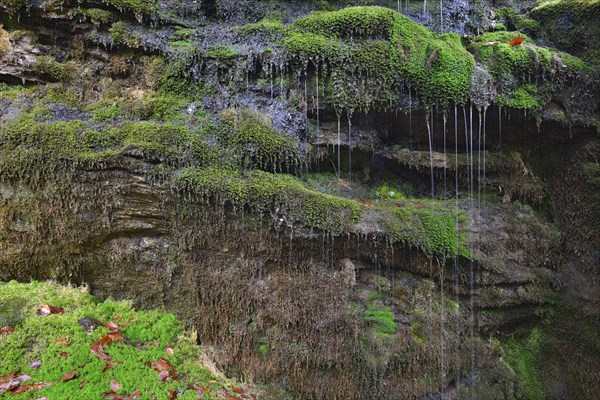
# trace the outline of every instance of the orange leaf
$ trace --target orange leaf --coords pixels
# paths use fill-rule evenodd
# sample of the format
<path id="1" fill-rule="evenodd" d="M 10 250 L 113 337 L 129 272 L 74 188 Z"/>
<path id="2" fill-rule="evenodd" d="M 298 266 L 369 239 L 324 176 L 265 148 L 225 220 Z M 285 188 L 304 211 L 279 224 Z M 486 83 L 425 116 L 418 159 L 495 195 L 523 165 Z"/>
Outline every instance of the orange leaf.
<path id="1" fill-rule="evenodd" d="M 524 39 L 524 37 L 522 36 L 518 36 L 514 38 L 508 43 L 512 46 L 519 46 L 523 43 Z"/>
<path id="2" fill-rule="evenodd" d="M 246 391 L 242 388 L 238 387 L 234 387 L 232 390 L 234 393 L 239 394 L 244 394 L 245 392 Z"/>
<path id="3" fill-rule="evenodd" d="M 68 381 L 73 379 L 77 374 L 77 370 L 76 370 L 72 372 L 64 375 L 63 376 L 61 379 L 61 381 Z"/>

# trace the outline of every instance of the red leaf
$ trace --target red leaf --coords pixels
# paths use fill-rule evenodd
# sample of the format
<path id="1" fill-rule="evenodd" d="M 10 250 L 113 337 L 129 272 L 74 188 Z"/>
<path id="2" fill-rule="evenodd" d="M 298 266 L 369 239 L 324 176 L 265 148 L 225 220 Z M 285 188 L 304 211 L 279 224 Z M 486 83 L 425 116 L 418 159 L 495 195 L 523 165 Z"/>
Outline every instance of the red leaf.
<path id="1" fill-rule="evenodd" d="M 68 381 L 73 379 L 77 374 L 77 370 L 76 370 L 72 372 L 64 375 L 63 376 L 61 379 L 61 381 Z"/>
<path id="2" fill-rule="evenodd" d="M 117 381 L 113 379 L 111 379 L 110 382 L 110 386 L 113 391 L 117 391 L 121 389 L 121 384 Z"/>
<path id="3" fill-rule="evenodd" d="M 34 388 L 30 385 L 23 385 L 11 391 L 11 394 L 14 395 L 20 394 L 30 390 Z"/>
<path id="4" fill-rule="evenodd" d="M 2 326 L 4 327 L 0 327 L 0 334 L 6 333 L 10 333 L 14 332 L 14 329 L 8 326 Z"/>
<path id="5" fill-rule="evenodd" d="M 69 358 L 70 356 L 71 355 L 67 352 L 60 352 L 60 355 L 65 358 Z"/>
<path id="6" fill-rule="evenodd" d="M 117 323 L 111 321 L 106 324 L 106 327 L 112 331 L 118 331 L 119 329 L 119 327 Z"/>
<path id="7" fill-rule="evenodd" d="M 512 46 L 518 46 L 522 45 L 523 41 L 524 41 L 524 37 L 522 36 L 518 36 L 514 38 L 508 43 Z"/>

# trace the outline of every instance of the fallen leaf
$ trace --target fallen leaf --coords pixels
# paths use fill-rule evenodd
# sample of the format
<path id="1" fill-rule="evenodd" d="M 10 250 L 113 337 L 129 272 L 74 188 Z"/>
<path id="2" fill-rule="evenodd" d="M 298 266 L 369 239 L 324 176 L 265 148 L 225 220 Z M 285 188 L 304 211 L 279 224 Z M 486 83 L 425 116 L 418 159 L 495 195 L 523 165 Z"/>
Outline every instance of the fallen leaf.
<path id="1" fill-rule="evenodd" d="M 14 395 L 20 394 L 30 390 L 34 388 L 30 385 L 22 385 L 11 391 L 11 394 Z"/>
<path id="2" fill-rule="evenodd" d="M 0 384 L 6 383 L 11 381 L 15 379 L 18 375 L 17 371 L 12 373 L 8 373 L 2 376 L 0 376 Z"/>
<path id="3" fill-rule="evenodd" d="M 173 355 L 174 353 L 174 352 L 173 348 L 169 346 L 169 347 L 166 348 L 166 353 L 169 355 Z"/>
<path id="4" fill-rule="evenodd" d="M 160 343 L 156 342 L 153 343 L 154 347 L 156 347 L 156 348 L 160 347 Z"/>
<path id="5" fill-rule="evenodd" d="M 73 379 L 77 374 L 77 370 L 76 370 L 72 372 L 64 375 L 63 376 L 61 379 L 61 381 L 68 381 Z"/>
<path id="6" fill-rule="evenodd" d="M 31 376 L 25 373 L 21 373 L 17 378 L 19 381 L 24 383 L 25 382 L 29 381 L 31 378 Z"/>
<path id="7" fill-rule="evenodd" d="M 11 391 L 15 389 L 20 386 L 21 382 L 18 380 L 14 379 L 10 381 L 2 384 L 0 387 L 3 389 Z"/>
<path id="8" fill-rule="evenodd" d="M 204 393 L 206 393 L 201 389 L 199 389 L 196 393 L 197 398 L 201 399 L 202 398 L 204 397 Z"/>
<path id="9" fill-rule="evenodd" d="M 65 338 L 60 337 L 58 338 L 57 338 L 54 344 L 57 345 L 65 345 L 63 346 L 68 347 L 70 346 Z"/>
<path id="10" fill-rule="evenodd" d="M 118 331 L 119 329 L 119 325 L 114 322 L 110 321 L 112 322 L 108 322 L 106 325 L 107 328 L 112 331 Z"/>
<path id="11" fill-rule="evenodd" d="M 114 392 L 108 392 L 102 393 L 102 398 L 106 398 L 110 400 L 124 400 L 124 398 L 113 391 Z"/>
<path id="12" fill-rule="evenodd" d="M 121 389 L 121 384 L 117 381 L 113 379 L 111 379 L 110 382 L 110 386 L 113 391 L 117 391 Z"/>
<path id="13" fill-rule="evenodd" d="M 159 372 L 159 378 L 164 384 L 170 375 L 169 371 L 165 370 Z"/>
<path id="14" fill-rule="evenodd" d="M 29 367 L 31 369 L 36 369 L 40 367 L 42 363 L 40 360 L 39 360 L 32 362 Z"/>
<path id="15" fill-rule="evenodd" d="M 124 341 L 124 337 L 122 335 L 120 331 L 114 331 L 104 335 L 102 336 L 108 336 L 112 341 L 116 342 L 120 342 Z"/>
<path id="16" fill-rule="evenodd" d="M 237 394 L 244 394 L 245 392 L 246 391 L 242 388 L 238 387 L 234 387 L 233 389 L 232 387 L 232 391 Z"/>
<path id="17" fill-rule="evenodd" d="M 37 316 L 47 316 L 51 314 L 64 314 L 64 310 L 65 309 L 46 304 L 43 304 L 41 308 L 36 311 Z"/>
<path id="18" fill-rule="evenodd" d="M 178 391 L 174 390 L 169 390 L 168 393 L 168 400 L 175 400 L 179 394 Z"/>
<path id="19" fill-rule="evenodd" d="M 86 380 L 82 380 L 80 383 L 79 388 L 80 386 L 80 389 L 85 385 L 89 383 L 90 382 Z"/>
<path id="20" fill-rule="evenodd" d="M 61 350 L 60 355 L 65 358 L 69 358 L 70 356 L 71 355 L 67 352 L 62 352 Z"/>
<path id="21" fill-rule="evenodd" d="M 522 45 L 523 41 L 524 41 L 524 37 L 522 36 L 518 36 L 514 38 L 509 42 L 510 45 L 514 47 L 514 46 L 518 46 Z"/>
<path id="22" fill-rule="evenodd" d="M 141 398 L 141 392 L 140 390 L 136 390 L 130 397 L 130 400 L 137 400 L 140 396 Z"/>
<path id="23" fill-rule="evenodd" d="M 50 382 L 39 382 L 33 384 L 33 388 L 37 391 L 41 391 L 44 388 L 51 386 L 52 383 Z"/>
<path id="24" fill-rule="evenodd" d="M 48 400 L 47 397 L 40 397 L 42 398 L 38 398 L 35 400 Z"/>
<path id="25" fill-rule="evenodd" d="M 14 329 L 8 326 L 2 326 L 4 327 L 0 327 L 0 334 L 7 333 L 13 333 L 14 331 Z"/>

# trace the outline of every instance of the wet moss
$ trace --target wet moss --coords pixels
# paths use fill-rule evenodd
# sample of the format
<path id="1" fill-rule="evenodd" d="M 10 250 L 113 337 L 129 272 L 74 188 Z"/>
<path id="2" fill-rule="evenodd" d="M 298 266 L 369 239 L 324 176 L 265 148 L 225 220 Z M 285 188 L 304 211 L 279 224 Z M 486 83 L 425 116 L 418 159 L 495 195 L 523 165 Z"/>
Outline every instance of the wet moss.
<path id="1" fill-rule="evenodd" d="M 507 361 L 519 378 L 519 385 L 518 389 L 519 397 L 535 400 L 546 399 L 546 393 L 543 387 L 541 378 L 539 374 L 540 368 L 539 363 L 544 340 L 544 332 L 539 328 L 533 328 L 527 337 L 519 339 L 510 339 L 504 346 L 506 353 Z"/>
<path id="2" fill-rule="evenodd" d="M 495 100 L 498 105 L 511 107 L 511 108 L 527 110 L 536 113 L 540 112 L 540 101 L 537 87 L 533 85 L 529 84 L 520 87 L 508 96 L 500 94 Z"/>
<path id="3" fill-rule="evenodd" d="M 67 64 L 58 62 L 51 56 L 38 56 L 36 61 L 35 68 L 37 72 L 43 75 L 47 76 L 56 81 L 65 81 L 69 79 L 71 72 L 71 66 Z"/>
<path id="4" fill-rule="evenodd" d="M 240 210 L 248 207 L 253 212 L 273 216 L 275 224 L 293 225 L 298 224 L 319 229 L 336 235 L 347 229 L 352 225 L 359 222 L 362 208 L 358 202 L 352 200 L 331 196 L 307 189 L 298 179 L 289 175 L 279 174 L 273 174 L 261 171 L 251 171 L 241 172 L 237 170 L 212 167 L 203 169 L 185 169 L 177 177 L 178 186 L 182 189 L 194 192 L 207 199 L 213 199 L 220 204 L 230 204 Z"/>

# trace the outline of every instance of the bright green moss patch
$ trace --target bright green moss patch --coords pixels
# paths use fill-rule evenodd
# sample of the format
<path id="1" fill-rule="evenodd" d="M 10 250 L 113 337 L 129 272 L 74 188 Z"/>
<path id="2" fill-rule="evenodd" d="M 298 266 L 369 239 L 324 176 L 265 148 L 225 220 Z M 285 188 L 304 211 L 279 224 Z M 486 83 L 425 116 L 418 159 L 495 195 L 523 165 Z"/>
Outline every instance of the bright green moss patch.
<path id="1" fill-rule="evenodd" d="M 238 171 L 218 168 L 209 168 L 205 169 L 184 169 L 177 178 L 178 185 L 182 189 L 190 190 L 209 199 L 214 199 L 220 204 L 228 203 L 239 209 L 247 207 L 253 211 L 260 214 L 275 215 L 275 219 L 282 218 L 277 223 L 293 224 L 298 223 L 336 234 L 340 233 L 354 224 L 360 222 L 361 208 L 359 203 L 355 201 L 324 194 L 308 189 L 296 178 L 289 175 L 279 174 L 273 174 L 261 171 L 249 171 L 242 173 Z"/>
<path id="2" fill-rule="evenodd" d="M 315 65 L 320 65 L 324 73 L 321 79 L 325 94 L 325 102 L 332 104 L 340 114 L 344 111 L 368 110 L 374 107 L 386 108 L 398 102 L 398 93 L 410 86 L 425 99 L 427 104 L 440 103 L 444 104 L 465 102 L 467 98 L 474 65 L 473 57 L 462 46 L 459 36 L 454 34 L 437 35 L 406 17 L 388 8 L 378 7 L 350 7 L 338 11 L 316 12 L 295 21 L 281 42 L 295 68 L 306 68 L 310 61 Z"/>
<path id="3" fill-rule="evenodd" d="M 396 333 L 397 327 L 395 320 L 395 317 L 389 306 L 384 305 L 381 299 L 381 295 L 379 291 L 375 290 L 375 291 L 370 292 L 367 301 L 367 308 L 364 314 L 364 320 L 371 326 L 371 333 L 385 337 Z"/>
<path id="4" fill-rule="evenodd" d="M 54 284 L 36 282 L 25 284 L 13 282 L 0 283 L 0 322 L 14 327 L 14 332 L 0 335 L 0 375 L 20 371 L 28 374 L 31 378 L 28 383 L 48 382 L 49 386 L 37 391 L 33 389 L 19 396 L 26 398 L 44 397 L 56 399 L 87 398 L 101 399 L 103 393 L 111 391 L 110 381 L 114 380 L 121 385 L 116 391 L 120 395 L 131 395 L 138 389 L 141 393 L 140 399 L 167 399 L 168 390 L 181 390 L 178 398 L 196 399 L 197 390 L 189 389 L 187 385 L 200 385 L 210 387 L 213 394 L 223 389 L 231 390 L 231 382 L 215 378 L 199 361 L 202 352 L 174 315 L 158 311 L 139 311 L 134 309 L 131 302 L 107 300 L 101 303 L 87 293 L 74 288 L 67 288 Z M 104 346 L 104 351 L 114 363 L 111 368 L 103 372 L 106 362 L 91 352 L 92 344 L 110 331 L 103 325 L 109 322 L 117 323 L 124 341 Z M 162 358 L 169 360 L 181 381 L 168 378 L 164 384 L 150 364 Z M 36 316 L 36 312 L 44 303 L 63 308 L 65 313 L 46 316 Z M 84 331 L 79 323 L 88 317 L 96 327 L 92 332 Z M 63 382 L 61 377 L 74 371 L 77 375 L 71 380 Z M 39 368 L 28 368 L 33 361 L 41 361 Z M 218 398 L 207 395 L 201 398 Z"/>
<path id="5" fill-rule="evenodd" d="M 256 34 L 265 34 L 270 36 L 280 34 L 284 32 L 287 28 L 283 25 L 279 19 L 272 19 L 266 18 L 256 23 L 253 23 L 244 25 L 239 28 L 241 33 L 245 35 Z"/>
<path id="6" fill-rule="evenodd" d="M 65 81 L 69 78 L 70 74 L 70 69 L 69 65 L 57 62 L 53 57 L 49 56 L 38 56 L 36 62 L 35 67 L 38 73 L 44 74 L 57 81 Z"/>
<path id="7" fill-rule="evenodd" d="M 521 87 L 514 91 L 510 96 L 500 95 L 496 97 L 496 103 L 503 106 L 507 106 L 513 108 L 526 110 L 534 112 L 538 112 L 540 108 L 540 101 L 538 97 L 538 91 L 536 86 L 529 84 Z"/>
<path id="8" fill-rule="evenodd" d="M 468 244 L 468 239 L 463 229 L 467 219 L 464 212 L 460 211 L 458 217 L 459 232 L 456 231 L 457 217 L 456 212 L 445 209 L 438 203 L 432 208 L 430 201 L 414 200 L 398 202 L 396 207 L 387 215 L 383 213 L 383 223 L 387 233 L 392 240 L 399 241 L 411 246 L 417 247 L 431 256 L 439 257 L 443 260 L 459 256 L 471 259 L 473 257 Z"/>
<path id="9" fill-rule="evenodd" d="M 121 11 L 130 10 L 140 19 L 145 16 L 151 16 L 157 11 L 158 7 L 158 3 L 154 1 L 150 0 L 107 0 L 106 2 L 111 5 L 115 7 Z"/>

